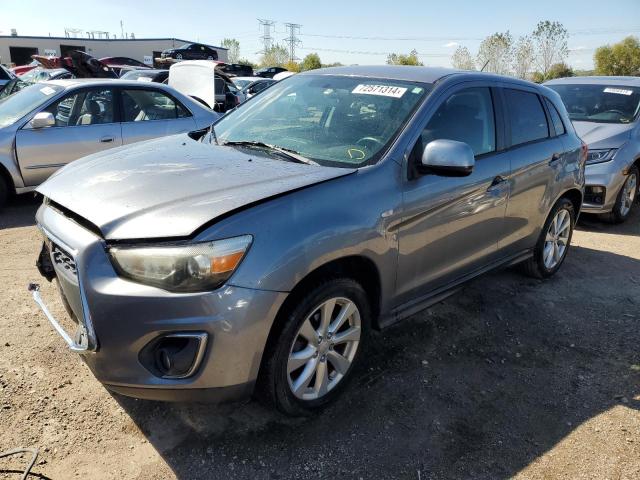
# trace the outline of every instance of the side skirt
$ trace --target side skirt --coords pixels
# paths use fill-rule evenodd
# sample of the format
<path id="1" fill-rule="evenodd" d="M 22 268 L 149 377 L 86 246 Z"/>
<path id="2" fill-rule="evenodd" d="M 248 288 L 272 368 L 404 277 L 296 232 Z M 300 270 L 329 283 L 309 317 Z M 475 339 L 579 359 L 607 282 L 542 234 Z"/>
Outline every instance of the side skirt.
<path id="1" fill-rule="evenodd" d="M 439 288 L 417 298 L 409 301 L 395 308 L 389 313 L 383 316 L 379 320 L 379 325 L 381 329 L 390 326 L 431 306 L 444 300 L 459 291 L 465 283 L 485 273 L 501 268 L 505 268 L 529 259 L 533 254 L 532 250 L 527 250 L 492 263 L 457 279 Z"/>

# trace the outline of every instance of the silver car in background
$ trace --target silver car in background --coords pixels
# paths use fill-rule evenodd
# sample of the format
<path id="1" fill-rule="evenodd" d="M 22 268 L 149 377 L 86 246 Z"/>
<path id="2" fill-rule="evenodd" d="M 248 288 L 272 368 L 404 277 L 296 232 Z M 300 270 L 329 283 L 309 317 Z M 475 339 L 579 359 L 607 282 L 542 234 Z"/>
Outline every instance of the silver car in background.
<path id="1" fill-rule="evenodd" d="M 162 84 L 104 79 L 75 79 L 50 81 L 29 86 L 15 94 L 0 100 L 0 208 L 9 194 L 30 192 L 63 165 L 84 156 L 115 147 L 153 138 L 207 128 L 219 115 L 190 98 Z"/>
<path id="2" fill-rule="evenodd" d="M 582 201 L 586 147 L 577 136 L 558 95 L 545 87 L 501 76 L 422 67 L 365 66 L 324 69 L 301 73 L 279 82 L 221 118 L 198 142 L 186 135 L 158 139 L 91 156 L 64 168 L 37 189 L 45 197 L 36 219 L 46 238 L 38 262 L 41 275 L 50 280 L 56 278 L 75 329 L 75 335 L 49 313 L 35 283 L 29 288 L 54 327 L 108 389 L 128 395 L 161 400 L 230 399 L 258 393 L 288 414 L 305 414 L 326 404 L 341 391 L 362 354 L 371 331 L 397 322 L 453 293 L 461 284 L 493 268 L 520 263 L 527 273 L 541 279 L 555 275 L 565 259 Z"/>
<path id="3" fill-rule="evenodd" d="M 623 222 L 627 219 L 637 199 L 640 164 L 640 77 L 573 77 L 549 81 L 545 85 L 559 93 L 578 134 L 588 145 L 589 151 L 586 169 L 586 184 L 583 211 L 589 213 L 603 214 L 604 218 L 615 223 Z"/>

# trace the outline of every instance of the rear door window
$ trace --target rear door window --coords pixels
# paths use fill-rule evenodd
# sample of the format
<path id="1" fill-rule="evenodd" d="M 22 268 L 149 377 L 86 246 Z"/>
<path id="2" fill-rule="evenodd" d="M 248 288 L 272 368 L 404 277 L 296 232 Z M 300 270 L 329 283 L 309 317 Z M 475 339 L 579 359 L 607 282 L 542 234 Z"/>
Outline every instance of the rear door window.
<path id="1" fill-rule="evenodd" d="M 521 90 L 511 89 L 505 89 L 504 94 L 509 114 L 509 118 L 511 134 L 511 146 L 514 146 L 550 137 L 549 136 L 549 129 L 544 111 L 538 95 L 534 93 Z"/>
<path id="2" fill-rule="evenodd" d="M 182 105 L 171 97 L 157 90 L 133 89 L 131 90 L 122 90 L 123 122 L 133 122 L 175 119 L 190 116 L 189 111 Z"/>
<path id="3" fill-rule="evenodd" d="M 422 134 L 422 143 L 425 147 L 429 142 L 439 139 L 448 139 L 467 143 L 472 149 L 476 156 L 496 151 L 495 119 L 491 93 L 488 87 L 467 88 L 451 95 L 438 109 L 429 121 Z"/>

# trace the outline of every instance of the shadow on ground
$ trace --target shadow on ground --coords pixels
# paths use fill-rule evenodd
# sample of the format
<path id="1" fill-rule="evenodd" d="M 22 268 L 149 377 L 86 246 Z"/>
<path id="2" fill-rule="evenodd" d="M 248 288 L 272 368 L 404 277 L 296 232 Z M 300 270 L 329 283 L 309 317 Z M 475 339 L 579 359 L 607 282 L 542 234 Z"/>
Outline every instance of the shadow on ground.
<path id="1" fill-rule="evenodd" d="M 4 208 L 0 212 L 0 229 L 22 227 L 35 225 L 35 214 L 42 201 L 42 197 L 31 194 L 26 194 L 12 197 Z"/>
<path id="2" fill-rule="evenodd" d="M 584 422 L 617 405 L 640 410 L 640 381 L 637 327 L 640 285 L 629 280 L 627 289 L 619 289 L 611 279 L 640 272 L 640 262 L 631 258 L 591 249 L 574 247 L 559 275 L 545 282 L 528 279 L 511 270 L 495 273 L 475 281 L 461 293 L 403 323 L 376 335 L 352 384 L 343 397 L 319 415 L 308 419 L 288 419 L 257 403 L 218 406 L 208 405 L 166 404 L 116 397 L 179 478 L 418 478 L 418 470 L 423 478 L 509 478 L 546 452 Z"/>

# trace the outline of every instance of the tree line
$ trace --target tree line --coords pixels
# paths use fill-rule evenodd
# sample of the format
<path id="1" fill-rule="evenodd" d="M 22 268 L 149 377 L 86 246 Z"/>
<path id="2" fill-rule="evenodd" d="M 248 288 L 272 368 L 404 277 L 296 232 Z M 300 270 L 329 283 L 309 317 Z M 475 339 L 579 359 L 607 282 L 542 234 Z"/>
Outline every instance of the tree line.
<path id="1" fill-rule="evenodd" d="M 575 71 L 566 63 L 569 53 L 568 43 L 569 35 L 566 29 L 561 23 L 547 20 L 539 22 L 531 34 L 514 39 L 509 31 L 495 33 L 485 38 L 481 43 L 474 57 L 466 46 L 459 46 L 451 57 L 452 67 L 465 70 L 479 70 L 541 82 L 555 78 L 585 74 L 608 75 L 640 75 L 640 43 L 636 37 L 631 36 L 618 43 L 597 48 L 594 55 L 594 71 Z"/>
<path id="2" fill-rule="evenodd" d="M 241 64 L 250 66 L 254 68 L 276 66 L 285 68 L 290 71 L 297 72 L 322 68 L 332 66 L 340 66 L 340 63 L 322 64 L 320 57 L 317 53 L 311 53 L 305 56 L 300 62 L 292 61 L 288 51 L 284 46 L 277 44 L 272 46 L 261 55 L 258 63 L 254 63 L 240 56 L 240 44 L 238 40 L 233 38 L 224 38 L 221 43 L 222 46 L 228 49 L 228 59 L 229 63 Z"/>

